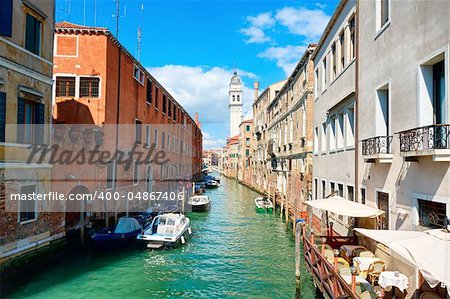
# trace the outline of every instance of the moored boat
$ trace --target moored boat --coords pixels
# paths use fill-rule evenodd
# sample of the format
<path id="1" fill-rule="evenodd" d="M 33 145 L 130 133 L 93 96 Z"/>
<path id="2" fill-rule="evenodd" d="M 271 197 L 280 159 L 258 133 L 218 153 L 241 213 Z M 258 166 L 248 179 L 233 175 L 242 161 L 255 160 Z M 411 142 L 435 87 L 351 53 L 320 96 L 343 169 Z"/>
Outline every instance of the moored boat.
<path id="1" fill-rule="evenodd" d="M 204 195 L 198 196 L 199 195 L 190 197 L 188 201 L 187 200 L 187 204 L 191 206 L 193 212 L 199 212 L 208 210 L 210 208 L 210 204 L 211 200 L 209 196 Z"/>
<path id="2" fill-rule="evenodd" d="M 220 186 L 219 183 L 213 180 L 209 180 L 206 184 L 206 188 L 211 189 L 218 188 Z"/>
<path id="3" fill-rule="evenodd" d="M 169 213 L 156 216 L 148 227 L 146 227 L 142 233 L 137 235 L 137 240 L 147 248 L 151 249 L 174 248 L 180 243 L 185 244 L 185 235 L 191 233 L 190 223 L 190 219 L 182 214 Z"/>
<path id="4" fill-rule="evenodd" d="M 259 197 L 255 199 L 255 204 L 257 212 L 262 213 L 273 213 L 273 205 L 271 201 L 266 197 Z"/>
<path id="5" fill-rule="evenodd" d="M 108 227 L 96 232 L 91 234 L 91 241 L 93 246 L 99 248 L 109 248 L 118 247 L 131 244 L 135 242 L 136 236 L 140 233 L 142 229 L 141 224 L 134 218 L 121 217 L 115 228 L 111 227 Z"/>

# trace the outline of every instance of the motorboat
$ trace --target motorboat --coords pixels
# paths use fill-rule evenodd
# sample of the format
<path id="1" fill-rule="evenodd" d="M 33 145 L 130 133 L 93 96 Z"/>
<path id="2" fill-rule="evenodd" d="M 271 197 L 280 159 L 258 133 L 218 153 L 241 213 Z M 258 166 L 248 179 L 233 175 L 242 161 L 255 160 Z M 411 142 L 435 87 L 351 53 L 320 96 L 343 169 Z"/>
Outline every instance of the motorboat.
<path id="1" fill-rule="evenodd" d="M 190 219 L 183 214 L 169 213 L 156 216 L 153 220 L 151 224 L 147 227 L 136 237 L 139 242 L 147 248 L 152 249 L 174 248 L 180 243 L 184 244 L 186 242 L 185 235 L 187 234 L 191 234 Z"/>
<path id="2" fill-rule="evenodd" d="M 198 196 L 193 196 L 188 199 L 187 204 L 191 206 L 193 212 L 200 212 L 208 210 L 210 208 L 210 204 L 211 200 L 209 196 L 203 195 L 196 195 Z"/>
<path id="3" fill-rule="evenodd" d="M 129 217 L 121 217 L 115 227 L 108 227 L 98 231 L 91 234 L 91 241 L 94 247 L 109 248 L 122 246 L 134 243 L 138 234 L 142 231 L 142 227 L 140 223 L 135 218 Z"/>
<path id="4" fill-rule="evenodd" d="M 209 180 L 208 182 L 207 180 L 206 187 L 208 189 L 212 189 L 217 188 L 221 185 L 219 183 L 213 180 Z"/>
<path id="5" fill-rule="evenodd" d="M 271 201 L 266 197 L 257 197 L 255 200 L 255 204 L 257 212 L 260 213 L 273 213 L 273 205 Z"/>

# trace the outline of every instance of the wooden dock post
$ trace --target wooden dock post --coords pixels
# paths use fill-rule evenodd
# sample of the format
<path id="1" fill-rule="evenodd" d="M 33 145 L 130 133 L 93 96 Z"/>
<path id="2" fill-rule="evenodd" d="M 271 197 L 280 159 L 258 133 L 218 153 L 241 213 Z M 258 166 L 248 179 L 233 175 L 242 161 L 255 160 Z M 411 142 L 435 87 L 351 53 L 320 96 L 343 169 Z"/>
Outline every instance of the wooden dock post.
<path id="1" fill-rule="evenodd" d="M 353 266 L 350 268 L 351 272 L 351 289 L 354 294 L 356 290 L 356 280 L 357 270 L 355 266 Z"/>
<path id="2" fill-rule="evenodd" d="M 338 272 L 338 264 L 339 250 L 335 249 L 334 252 L 334 270 L 337 274 Z M 335 298 L 339 297 L 338 296 L 338 285 L 337 276 L 334 276 L 333 279 L 333 290 Z"/>
<path id="3" fill-rule="evenodd" d="M 185 186 L 183 186 L 182 189 L 182 214 L 185 214 L 185 205 L 186 193 Z"/>
<path id="4" fill-rule="evenodd" d="M 296 286 L 296 298 L 301 298 L 301 286 L 300 282 L 301 274 L 300 269 L 301 271 L 300 264 L 300 244 L 302 237 L 303 226 L 304 224 L 300 225 L 296 225 L 295 234 L 295 266 Z"/>
<path id="5" fill-rule="evenodd" d="M 288 225 L 289 219 L 289 207 L 288 198 L 285 194 L 284 198 L 285 196 L 285 219 L 286 225 Z"/>

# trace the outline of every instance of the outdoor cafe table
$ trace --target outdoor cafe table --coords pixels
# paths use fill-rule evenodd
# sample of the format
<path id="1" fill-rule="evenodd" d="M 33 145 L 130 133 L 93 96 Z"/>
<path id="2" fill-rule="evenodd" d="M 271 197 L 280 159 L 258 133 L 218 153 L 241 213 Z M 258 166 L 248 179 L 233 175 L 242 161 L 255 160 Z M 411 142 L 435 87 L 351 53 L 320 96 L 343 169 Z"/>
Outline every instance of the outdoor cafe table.
<path id="1" fill-rule="evenodd" d="M 408 284 L 409 284 L 407 276 L 399 272 L 397 277 L 395 274 L 397 272 L 391 271 L 384 271 L 382 272 L 381 272 L 379 277 L 378 284 L 385 289 L 390 286 L 392 287 L 396 287 L 402 292 L 403 292 L 408 288 Z"/>
<path id="2" fill-rule="evenodd" d="M 358 245 L 344 245 L 340 247 L 340 255 L 348 261 L 350 262 L 350 260 L 354 257 L 354 253 L 353 253 L 355 249 L 361 249 L 366 250 L 366 248 L 362 246 Z"/>
<path id="3" fill-rule="evenodd" d="M 367 276 L 367 271 L 372 263 L 376 261 L 380 261 L 380 259 L 375 257 L 354 257 L 353 260 L 354 264 L 360 271 L 361 272 L 360 275 L 363 274 L 362 276 L 365 277 Z"/>

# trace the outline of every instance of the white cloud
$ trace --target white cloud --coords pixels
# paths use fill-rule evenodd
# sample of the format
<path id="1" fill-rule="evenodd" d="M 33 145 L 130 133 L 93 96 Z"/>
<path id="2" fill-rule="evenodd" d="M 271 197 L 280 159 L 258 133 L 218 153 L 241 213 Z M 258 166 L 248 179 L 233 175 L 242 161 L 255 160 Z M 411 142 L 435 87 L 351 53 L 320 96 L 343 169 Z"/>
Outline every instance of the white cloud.
<path id="1" fill-rule="evenodd" d="M 319 9 L 313 10 L 302 8 L 285 7 L 277 11 L 275 18 L 279 23 L 288 28 L 289 32 L 293 34 L 304 36 L 308 40 L 305 42 L 317 42 L 326 26 L 328 22 L 330 17 L 324 11 Z"/>
<path id="2" fill-rule="evenodd" d="M 206 131 L 202 131 L 203 137 L 203 148 L 205 149 L 209 149 L 218 148 L 222 147 L 226 145 L 226 140 L 224 139 L 217 139 L 212 136 L 207 132 Z"/>
<path id="3" fill-rule="evenodd" d="M 258 57 L 265 58 L 269 60 L 275 61 L 277 66 L 283 69 L 286 75 L 289 76 L 298 61 L 306 48 L 305 46 L 297 46 L 289 45 L 284 47 L 271 47 L 267 49 L 263 52 L 258 54 Z"/>
<path id="4" fill-rule="evenodd" d="M 230 80 L 232 75 L 232 71 L 221 67 L 208 67 L 177 65 L 167 65 L 160 67 L 147 68 L 149 71 L 193 117 L 194 112 L 199 112 L 199 118 L 202 125 L 202 129 L 209 127 L 212 131 L 206 132 L 210 138 L 204 138 L 204 147 L 211 147 L 219 144 L 224 145 L 229 133 L 228 93 Z M 243 90 L 244 114 L 251 110 L 253 101 L 253 90 L 243 84 Z M 252 73 L 240 70 L 236 70 L 242 78 L 256 79 L 256 75 Z"/>
<path id="5" fill-rule="evenodd" d="M 263 43 L 271 41 L 270 37 L 266 36 L 263 30 L 257 27 L 247 27 L 249 28 L 244 28 L 239 31 L 246 36 L 247 36 L 247 38 L 244 43 Z"/>
<path id="6" fill-rule="evenodd" d="M 270 28 L 276 23 L 272 16 L 272 12 L 267 12 L 265 13 L 261 13 L 255 16 L 249 16 L 245 19 L 250 23 L 250 26 L 246 28 L 241 29 L 240 32 L 248 38 L 244 41 L 247 43 L 263 43 L 271 41 L 271 38 L 265 34 L 264 29 Z"/>
<path id="7" fill-rule="evenodd" d="M 314 4 L 321 9 L 324 9 L 327 5 L 325 3 L 321 3 L 318 2 Z"/>

